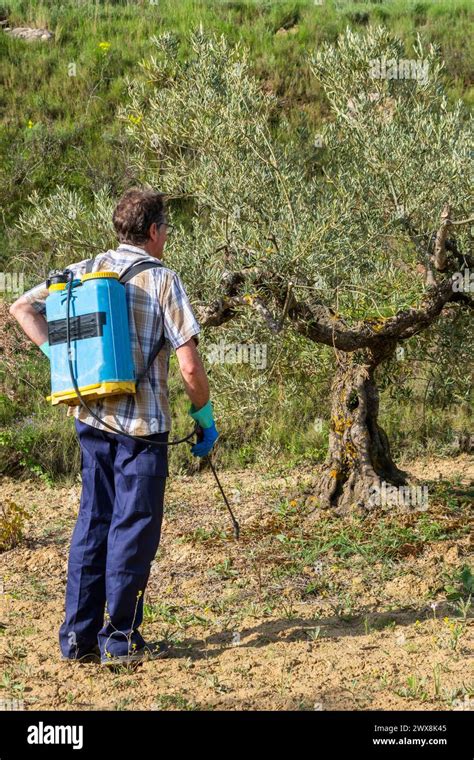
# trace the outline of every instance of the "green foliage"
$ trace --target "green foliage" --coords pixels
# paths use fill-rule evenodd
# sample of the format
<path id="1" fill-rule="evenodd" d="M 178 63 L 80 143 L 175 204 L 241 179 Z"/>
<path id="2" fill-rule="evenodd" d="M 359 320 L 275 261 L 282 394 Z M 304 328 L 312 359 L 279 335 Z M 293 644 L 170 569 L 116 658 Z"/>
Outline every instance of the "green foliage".
<path id="1" fill-rule="evenodd" d="M 363 35 L 347 31 L 336 46 L 326 46 L 313 57 L 313 69 L 322 84 L 334 117 L 322 134 L 330 156 L 326 213 L 331 219 L 332 248 L 328 251 L 347 275 L 342 277 L 343 292 L 338 307 L 345 314 L 359 299 L 358 290 L 372 293 L 375 308 L 382 302 L 391 306 L 393 313 L 416 304 L 423 290 L 423 280 L 414 276 L 414 266 L 418 257 L 407 228 L 414 229 L 419 240 L 432 235 L 437 229 L 443 204 L 450 201 L 461 218 L 469 213 L 469 183 L 466 171 L 469 153 L 470 130 L 461 103 L 450 109 L 442 87 L 442 66 L 433 47 L 424 47 L 419 38 L 410 57 L 424 63 L 427 68 L 427 80 L 373 78 L 374 62 L 383 59 L 398 61 L 407 57 L 402 43 L 382 28 L 376 28 Z M 467 250 L 469 243 L 468 231 L 460 231 L 460 250 Z M 363 284 L 368 280 L 372 286 L 370 292 Z"/>
<path id="2" fill-rule="evenodd" d="M 466 595 L 470 595 L 474 593 L 474 576 L 472 570 L 468 565 L 464 565 L 461 570 L 460 574 L 460 578 L 462 583 L 463 589 Z"/>
<path id="3" fill-rule="evenodd" d="M 444 589 L 447 599 L 455 601 L 470 598 L 474 593 L 474 577 L 472 569 L 469 565 L 465 564 L 461 568 L 457 568 L 454 572 L 447 576 L 444 585 Z"/>
<path id="4" fill-rule="evenodd" d="M 17 474 L 23 470 L 39 478 L 49 485 L 59 476 L 74 477 L 79 470 L 79 450 L 73 425 L 71 419 L 67 419 L 62 415 L 58 416 L 57 409 L 46 415 L 26 419 L 22 424 L 7 428 L 0 431 L 0 474 Z"/>

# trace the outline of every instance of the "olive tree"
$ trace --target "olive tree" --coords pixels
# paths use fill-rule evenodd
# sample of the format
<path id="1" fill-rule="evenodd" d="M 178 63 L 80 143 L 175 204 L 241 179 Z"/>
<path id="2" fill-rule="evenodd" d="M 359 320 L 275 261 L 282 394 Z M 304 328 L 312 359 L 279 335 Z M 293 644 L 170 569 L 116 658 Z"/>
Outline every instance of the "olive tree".
<path id="1" fill-rule="evenodd" d="M 379 27 L 357 35 L 347 30 L 336 45 L 326 45 L 311 57 L 311 70 L 321 83 L 331 115 L 320 134 L 285 131 L 287 124 L 276 99 L 252 75 L 246 51 L 199 31 L 192 37 L 192 56 L 183 62 L 175 36 L 168 34 L 155 38 L 156 52 L 130 81 L 129 100 L 120 113 L 131 140 L 135 172 L 143 182 L 163 190 L 180 211 L 179 238 L 173 249 L 173 266 L 186 273 L 187 287 L 203 327 L 244 338 L 255 334 L 256 324 L 277 342 L 285 335 L 298 335 L 310 344 L 328 346 L 334 353 L 329 449 L 324 471 L 312 494 L 315 504 L 342 512 L 353 506 L 368 509 L 373 491 L 381 482 L 403 486 L 407 477 L 393 461 L 387 436 L 379 423 L 378 374 L 404 343 L 472 306 L 469 289 L 458 284 L 473 265 L 469 255 L 468 166 L 469 123 L 460 104 L 449 105 L 442 88 L 442 67 L 433 48 L 425 50 L 419 40 L 411 58 L 407 60 L 401 43 Z M 36 209 L 50 238 L 58 240 L 58 193 L 57 200 Z M 69 221 L 87 235 L 91 230 L 79 216 Z M 27 226 L 39 222 L 33 211 L 21 223 Z M 65 206 L 75 206 L 62 196 Z"/>

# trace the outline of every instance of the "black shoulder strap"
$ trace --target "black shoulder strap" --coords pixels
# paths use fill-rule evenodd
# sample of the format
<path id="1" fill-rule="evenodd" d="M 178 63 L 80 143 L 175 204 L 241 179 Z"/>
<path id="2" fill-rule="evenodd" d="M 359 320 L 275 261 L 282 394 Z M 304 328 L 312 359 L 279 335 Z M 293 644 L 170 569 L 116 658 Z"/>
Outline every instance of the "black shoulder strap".
<path id="1" fill-rule="evenodd" d="M 154 268 L 163 266 L 163 264 L 157 260 L 156 261 L 144 260 L 138 261 L 133 263 L 122 272 L 119 279 L 124 285 L 143 271 Z M 165 337 L 163 333 L 151 351 L 146 367 L 136 378 L 136 387 L 140 382 L 146 376 L 165 343 Z"/>
<path id="2" fill-rule="evenodd" d="M 160 261 L 140 260 L 129 265 L 121 274 L 119 278 L 120 282 L 124 284 L 128 283 L 132 279 L 143 271 L 153 268 L 164 266 Z"/>

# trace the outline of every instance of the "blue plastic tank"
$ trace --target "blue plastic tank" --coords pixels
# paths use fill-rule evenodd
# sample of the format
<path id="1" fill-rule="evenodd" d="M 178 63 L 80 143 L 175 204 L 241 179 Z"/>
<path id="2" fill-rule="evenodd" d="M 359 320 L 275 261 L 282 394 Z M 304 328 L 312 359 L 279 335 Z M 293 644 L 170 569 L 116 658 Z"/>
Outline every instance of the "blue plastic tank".
<path id="1" fill-rule="evenodd" d="M 83 275 L 80 280 L 73 280 L 70 307 L 70 329 L 73 370 L 81 395 L 89 401 L 112 395 L 136 392 L 135 375 L 131 347 L 125 286 L 120 282 L 118 273 L 100 271 Z M 68 284 L 56 282 L 50 285 L 46 305 L 50 351 L 51 379 L 51 394 L 48 398 L 53 405 L 63 403 L 71 405 L 78 404 L 79 400 L 72 384 L 68 363 L 66 338 L 67 294 Z"/>

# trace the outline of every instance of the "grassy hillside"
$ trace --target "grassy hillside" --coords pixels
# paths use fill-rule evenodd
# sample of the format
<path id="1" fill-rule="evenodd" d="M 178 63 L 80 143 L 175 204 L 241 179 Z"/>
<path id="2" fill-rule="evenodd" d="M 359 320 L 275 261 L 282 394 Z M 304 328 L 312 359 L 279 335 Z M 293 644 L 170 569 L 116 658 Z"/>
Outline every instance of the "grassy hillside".
<path id="1" fill-rule="evenodd" d="M 323 41 L 334 40 L 345 27 L 381 23 L 403 37 L 409 50 L 418 33 L 441 47 L 452 96 L 472 100 L 472 80 L 473 43 L 467 32 L 471 5 L 467 0 L 418 1 L 402 0 L 366 3 L 325 0 L 321 6 L 309 1 L 283 2 L 207 0 L 161 0 L 155 4 L 148 2 L 60 3 L 13 0 L 3 7 L 3 14 L 11 26 L 45 27 L 55 33 L 54 42 L 28 42 L 0 33 L 1 78 L 6 86 L 1 100 L 2 118 L 0 142 L 5 159 L 0 170 L 0 200 L 6 225 L 13 224 L 33 188 L 45 195 L 59 183 L 86 193 L 107 183 L 117 194 L 134 179 L 120 129 L 113 116 L 118 105 L 126 99 L 126 77 L 135 75 L 138 62 L 152 51 L 152 35 L 171 30 L 183 39 L 202 22 L 204 27 L 224 34 L 233 41 L 241 41 L 251 49 L 255 71 L 265 87 L 276 93 L 294 128 L 304 118 L 317 125 L 325 116 L 325 106 L 316 83 L 308 70 L 306 56 Z M 2 243 L 3 262 L 18 252 L 14 232 Z"/>

